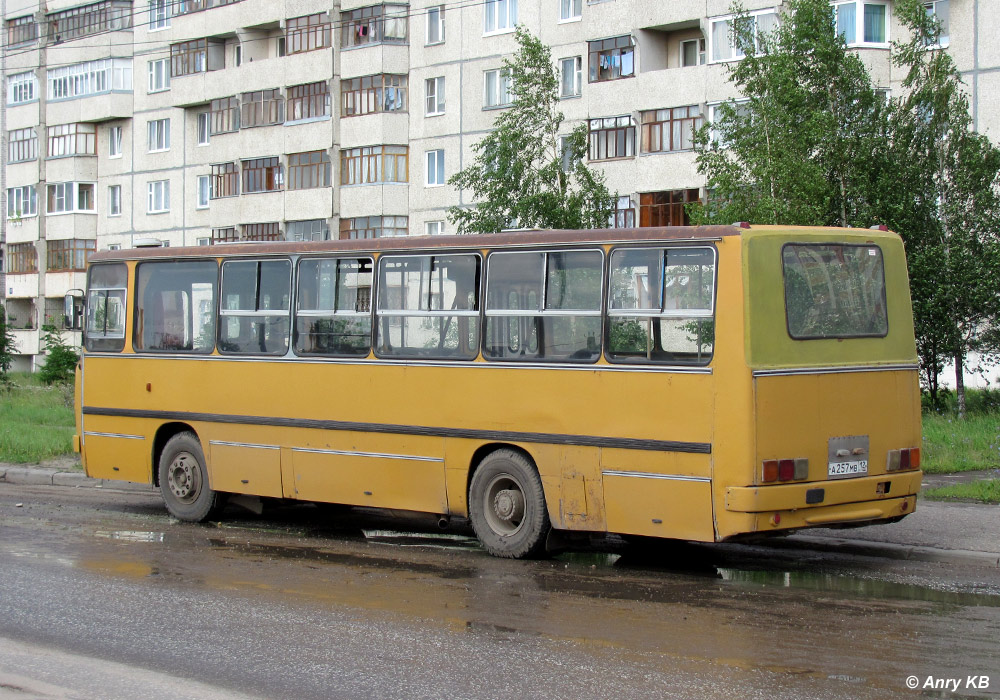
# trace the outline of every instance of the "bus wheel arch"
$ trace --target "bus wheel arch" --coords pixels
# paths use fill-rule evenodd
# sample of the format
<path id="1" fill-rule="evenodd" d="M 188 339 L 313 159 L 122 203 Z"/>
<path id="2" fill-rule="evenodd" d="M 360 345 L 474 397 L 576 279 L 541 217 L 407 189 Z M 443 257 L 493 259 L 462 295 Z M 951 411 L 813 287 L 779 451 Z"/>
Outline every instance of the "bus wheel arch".
<path id="1" fill-rule="evenodd" d="M 164 448 L 169 440 L 179 433 L 188 432 L 197 435 L 192 426 L 185 423 L 175 422 L 162 424 L 157 430 L 153 440 L 151 458 L 152 482 L 154 486 L 160 486 L 159 475 L 159 461 L 163 453 Z"/>
<path id="2" fill-rule="evenodd" d="M 470 522 L 484 548 L 492 555 L 507 558 L 531 558 L 544 555 L 546 541 L 551 525 L 540 475 L 534 461 L 526 451 L 513 445 L 493 445 L 479 449 L 475 453 L 468 488 Z"/>

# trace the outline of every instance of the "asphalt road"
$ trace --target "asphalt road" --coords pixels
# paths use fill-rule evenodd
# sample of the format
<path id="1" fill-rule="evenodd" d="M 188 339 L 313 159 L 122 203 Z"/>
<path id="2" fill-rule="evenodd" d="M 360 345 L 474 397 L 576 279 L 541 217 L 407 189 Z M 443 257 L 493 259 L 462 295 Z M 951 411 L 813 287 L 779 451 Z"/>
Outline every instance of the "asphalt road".
<path id="1" fill-rule="evenodd" d="M 1000 697 L 1000 569 L 979 563 L 898 560 L 820 549 L 750 545 L 660 547 L 649 551 L 630 550 L 615 541 L 546 561 L 518 562 L 490 558 L 463 533 L 420 532 L 425 522 L 348 510 L 330 513 L 307 506 L 277 508 L 258 516 L 231 509 L 220 523 L 198 526 L 170 520 L 157 496 L 132 492 L 0 484 L 0 698 L 594 698 L 791 698 Z"/>

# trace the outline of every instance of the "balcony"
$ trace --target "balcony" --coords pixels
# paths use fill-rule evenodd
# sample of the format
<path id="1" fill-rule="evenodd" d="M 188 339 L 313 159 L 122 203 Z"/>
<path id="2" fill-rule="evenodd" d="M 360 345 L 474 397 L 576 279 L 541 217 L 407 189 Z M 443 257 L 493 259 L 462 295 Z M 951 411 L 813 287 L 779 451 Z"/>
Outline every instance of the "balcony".
<path id="1" fill-rule="evenodd" d="M 15 348 L 16 354 L 29 355 L 34 355 L 39 353 L 40 340 L 39 339 L 39 331 L 36 329 L 21 329 L 13 328 L 12 333 L 15 344 Z"/>

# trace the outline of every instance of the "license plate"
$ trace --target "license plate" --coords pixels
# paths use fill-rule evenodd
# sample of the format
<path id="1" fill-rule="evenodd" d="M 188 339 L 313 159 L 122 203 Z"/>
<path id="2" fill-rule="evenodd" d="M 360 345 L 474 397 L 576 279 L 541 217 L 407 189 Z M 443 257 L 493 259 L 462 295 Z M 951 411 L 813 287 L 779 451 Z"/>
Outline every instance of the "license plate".
<path id="1" fill-rule="evenodd" d="M 831 462 L 828 463 L 828 474 L 830 478 L 845 477 L 860 475 L 866 475 L 868 472 L 868 464 L 867 460 L 857 460 L 859 461 Z"/>

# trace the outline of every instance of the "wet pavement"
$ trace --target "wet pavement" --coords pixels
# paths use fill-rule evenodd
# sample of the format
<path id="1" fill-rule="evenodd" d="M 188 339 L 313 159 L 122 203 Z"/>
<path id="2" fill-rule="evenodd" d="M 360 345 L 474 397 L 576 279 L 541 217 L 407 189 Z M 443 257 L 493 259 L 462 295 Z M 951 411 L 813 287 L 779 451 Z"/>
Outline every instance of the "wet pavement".
<path id="1" fill-rule="evenodd" d="M 491 559 L 460 525 L 442 534 L 430 519 L 349 509 L 280 506 L 256 516 L 231 507 L 219 523 L 193 526 L 170 519 L 156 494 L 105 489 L 0 484 L 0 698 L 266 697 L 271 698 L 783 698 L 1000 697 L 1000 568 L 978 558 L 891 557 L 840 541 L 865 542 L 867 530 L 821 531 L 758 544 L 629 546 L 615 538 L 587 544 L 549 560 L 525 562 Z M 938 503 L 925 511 L 963 531 L 999 510 L 964 511 Z"/>

